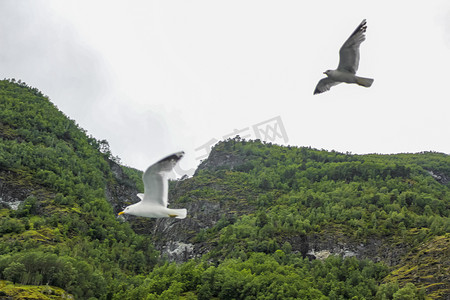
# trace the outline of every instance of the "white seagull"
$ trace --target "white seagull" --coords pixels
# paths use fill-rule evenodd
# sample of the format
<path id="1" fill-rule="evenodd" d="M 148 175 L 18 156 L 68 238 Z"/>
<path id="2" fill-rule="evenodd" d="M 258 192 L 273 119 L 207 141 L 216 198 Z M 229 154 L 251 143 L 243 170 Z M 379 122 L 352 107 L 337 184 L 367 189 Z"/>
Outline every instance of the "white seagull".
<path id="1" fill-rule="evenodd" d="M 339 51 L 340 59 L 338 67 L 336 70 L 328 70 L 324 72 L 328 77 L 321 79 L 318 83 L 314 91 L 314 95 L 328 91 L 333 86 L 343 82 L 348 83 L 354 83 L 366 87 L 370 87 L 375 79 L 359 77 L 355 75 L 359 65 L 360 54 L 359 49 L 360 45 L 365 39 L 365 34 L 367 27 L 365 18 L 361 23 L 344 43 Z"/>
<path id="2" fill-rule="evenodd" d="M 168 202 L 168 180 L 167 176 L 172 170 L 178 161 L 183 157 L 184 153 L 185 152 L 181 151 L 168 156 L 164 158 L 147 168 L 143 176 L 144 190 L 144 194 L 137 194 L 141 201 L 127 207 L 117 215 L 127 214 L 144 217 L 155 218 L 162 218 L 166 217 L 184 219 L 187 214 L 187 209 L 173 209 L 167 208 Z"/>

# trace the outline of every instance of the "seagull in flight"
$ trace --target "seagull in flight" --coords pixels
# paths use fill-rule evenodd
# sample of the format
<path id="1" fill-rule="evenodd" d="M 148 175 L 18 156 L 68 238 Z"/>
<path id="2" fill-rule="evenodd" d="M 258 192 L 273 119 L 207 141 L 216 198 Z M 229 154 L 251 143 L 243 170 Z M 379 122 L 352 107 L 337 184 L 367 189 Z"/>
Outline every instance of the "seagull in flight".
<path id="1" fill-rule="evenodd" d="M 354 83 L 366 87 L 370 87 L 375 79 L 356 76 L 356 72 L 358 69 L 360 56 L 359 49 L 360 45 L 365 39 L 365 34 L 367 27 L 365 18 L 341 47 L 339 53 L 340 59 L 338 67 L 336 70 L 328 70 L 323 73 L 328 76 L 319 81 L 314 91 L 314 95 L 328 91 L 331 87 L 343 82 L 348 83 Z"/>
<path id="2" fill-rule="evenodd" d="M 162 218 L 166 217 L 184 219 L 187 214 L 187 209 L 173 209 L 167 208 L 168 202 L 168 180 L 167 176 L 172 170 L 179 160 L 183 157 L 184 153 L 183 151 L 169 155 L 147 168 L 143 176 L 144 190 L 144 194 L 137 194 L 141 201 L 127 207 L 117 215 L 127 214 L 144 217 L 155 218 Z"/>

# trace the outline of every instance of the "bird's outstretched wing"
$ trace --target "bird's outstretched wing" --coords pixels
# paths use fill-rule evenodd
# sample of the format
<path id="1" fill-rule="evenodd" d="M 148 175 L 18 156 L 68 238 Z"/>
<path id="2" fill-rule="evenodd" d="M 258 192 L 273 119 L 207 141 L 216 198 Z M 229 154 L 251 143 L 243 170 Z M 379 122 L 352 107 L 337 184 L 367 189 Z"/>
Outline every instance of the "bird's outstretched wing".
<path id="1" fill-rule="evenodd" d="M 340 70 L 349 72 L 355 74 L 358 69 L 359 64 L 360 54 L 359 48 L 361 43 L 365 40 L 365 34 L 367 27 L 365 18 L 361 23 L 350 36 L 345 42 L 342 46 L 339 52 L 340 58 L 339 64 L 337 69 Z"/>
<path id="2" fill-rule="evenodd" d="M 178 161 L 183 157 L 184 153 L 185 152 L 181 151 L 168 156 L 164 158 L 147 168 L 147 169 L 143 175 L 144 191 L 144 196 L 142 201 L 148 203 L 150 202 L 167 207 L 168 203 L 168 180 L 167 176 L 172 170 Z"/>
<path id="3" fill-rule="evenodd" d="M 314 95 L 317 94 L 319 94 L 327 91 L 330 90 L 331 87 L 341 83 L 333 80 L 327 77 L 322 79 L 318 82 L 318 83 L 314 91 Z"/>

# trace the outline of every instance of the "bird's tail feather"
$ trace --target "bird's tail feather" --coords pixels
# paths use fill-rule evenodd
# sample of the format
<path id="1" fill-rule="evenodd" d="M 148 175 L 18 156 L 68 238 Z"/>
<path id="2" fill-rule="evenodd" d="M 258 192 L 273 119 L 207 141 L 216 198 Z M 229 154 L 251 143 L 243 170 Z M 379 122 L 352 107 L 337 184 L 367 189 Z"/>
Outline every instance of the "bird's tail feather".
<path id="1" fill-rule="evenodd" d="M 375 79 L 360 77 L 356 77 L 356 82 L 358 85 L 366 87 L 370 87 L 372 84 L 374 80 Z"/>
<path id="2" fill-rule="evenodd" d="M 187 210 L 185 209 L 172 209 L 172 214 L 173 214 L 175 218 L 182 219 L 186 218 L 187 214 Z"/>

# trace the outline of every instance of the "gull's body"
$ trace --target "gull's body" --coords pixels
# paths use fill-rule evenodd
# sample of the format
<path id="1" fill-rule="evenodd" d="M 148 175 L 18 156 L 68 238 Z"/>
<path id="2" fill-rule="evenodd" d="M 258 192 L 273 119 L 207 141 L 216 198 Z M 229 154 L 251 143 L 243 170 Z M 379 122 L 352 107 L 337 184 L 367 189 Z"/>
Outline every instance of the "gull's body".
<path id="1" fill-rule="evenodd" d="M 356 76 L 357 69 L 358 71 L 360 55 L 359 49 L 360 45 L 365 39 L 365 33 L 367 28 L 366 24 L 366 20 L 363 20 L 342 46 L 339 52 L 340 58 L 339 64 L 337 70 L 328 70 L 323 73 L 328 76 L 319 81 L 314 91 L 314 95 L 328 91 L 333 86 L 345 82 L 343 83 L 357 84 L 366 87 L 370 87 L 375 79 Z"/>
<path id="2" fill-rule="evenodd" d="M 141 201 L 125 208 L 119 215 L 123 214 L 127 214 L 144 217 L 155 218 L 163 218 L 165 217 L 178 218 L 182 219 L 186 217 L 187 213 L 187 209 L 175 209 L 167 208 L 168 202 L 168 180 L 167 176 L 176 164 L 183 156 L 185 152 L 178 152 L 164 158 L 147 168 L 143 176 L 144 190 L 144 194 L 137 194 Z"/>

